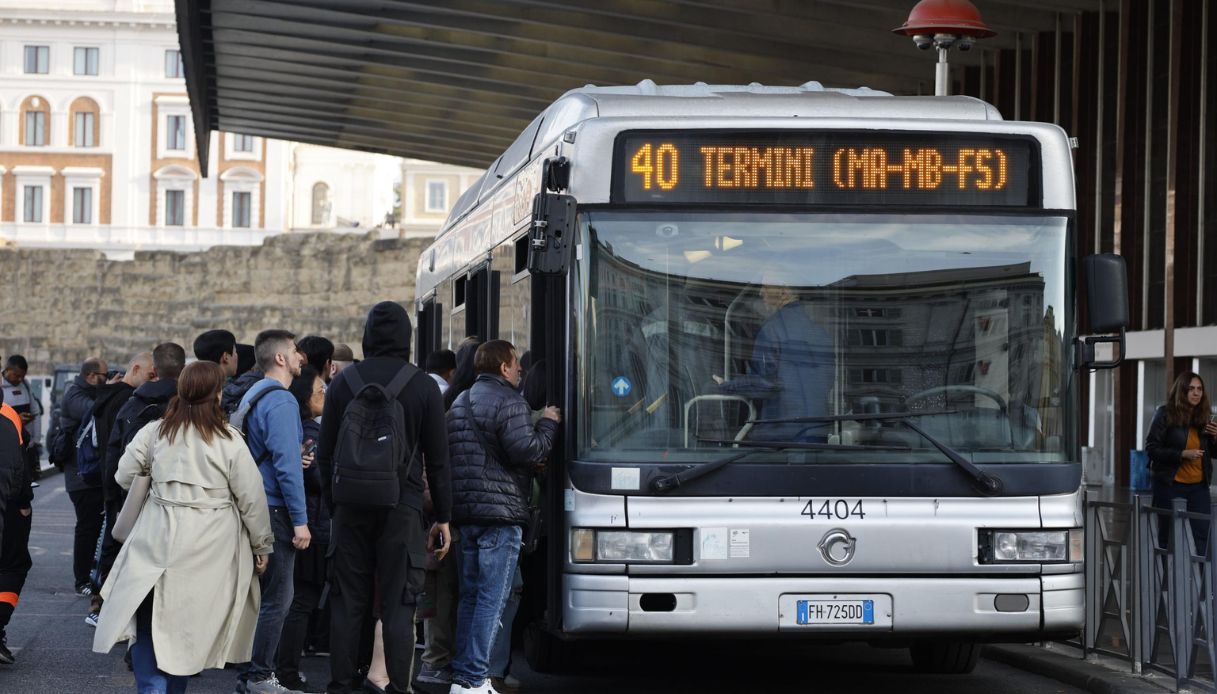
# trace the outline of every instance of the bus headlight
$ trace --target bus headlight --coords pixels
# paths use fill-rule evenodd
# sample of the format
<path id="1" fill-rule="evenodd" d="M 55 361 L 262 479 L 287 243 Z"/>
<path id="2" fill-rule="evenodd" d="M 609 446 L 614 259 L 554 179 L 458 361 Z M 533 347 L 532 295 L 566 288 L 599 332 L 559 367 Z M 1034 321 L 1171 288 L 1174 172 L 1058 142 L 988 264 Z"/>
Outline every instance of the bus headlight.
<path id="1" fill-rule="evenodd" d="M 574 528 L 571 534 L 571 553 L 573 561 L 582 563 L 595 562 L 636 563 L 673 563 L 675 559 L 675 533 L 671 531 L 639 531 L 599 530 L 584 528 Z"/>
<path id="2" fill-rule="evenodd" d="M 1073 563 L 1082 561 L 1083 535 L 1082 528 L 1053 530 L 980 530 L 978 556 L 981 564 L 1006 563 Z"/>

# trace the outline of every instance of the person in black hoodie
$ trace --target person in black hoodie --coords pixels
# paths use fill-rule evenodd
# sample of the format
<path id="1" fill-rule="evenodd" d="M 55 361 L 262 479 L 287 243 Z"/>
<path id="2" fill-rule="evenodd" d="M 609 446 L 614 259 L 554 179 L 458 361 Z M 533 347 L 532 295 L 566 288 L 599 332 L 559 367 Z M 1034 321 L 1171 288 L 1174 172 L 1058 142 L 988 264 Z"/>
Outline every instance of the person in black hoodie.
<path id="1" fill-rule="evenodd" d="M 327 692 L 345 694 L 354 690 L 361 629 L 370 607 L 373 574 L 378 580 L 389 684 L 385 691 L 411 692 L 416 597 L 423 585 L 426 552 L 433 544 L 438 558 L 447 553 L 449 542 L 448 524 L 452 504 L 444 410 L 437 385 L 419 369 L 397 395 L 405 415 L 405 457 L 398 469 L 400 496 L 395 508 L 373 508 L 333 503 L 334 456 L 343 416 L 355 396 L 351 384 L 352 373 L 365 384 L 388 385 L 409 363 L 412 327 L 404 308 L 395 302 L 380 302 L 369 311 L 363 338 L 364 360 L 336 374 L 327 391 L 316 460 L 321 476 L 323 498 L 332 512 L 331 561 L 332 573 L 331 680 Z M 423 465 L 409 465 L 415 458 L 424 461 L 436 520 L 429 533 L 423 527 Z M 418 455 L 410 458 L 416 443 Z"/>

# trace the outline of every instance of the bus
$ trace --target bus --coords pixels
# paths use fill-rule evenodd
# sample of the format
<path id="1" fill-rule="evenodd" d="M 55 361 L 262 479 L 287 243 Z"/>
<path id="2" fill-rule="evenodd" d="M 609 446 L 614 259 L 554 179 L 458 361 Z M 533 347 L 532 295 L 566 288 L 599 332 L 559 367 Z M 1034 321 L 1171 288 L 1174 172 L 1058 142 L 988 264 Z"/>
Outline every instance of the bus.
<path id="1" fill-rule="evenodd" d="M 1079 432 L 1079 370 L 1111 367 L 1120 361 L 1127 304 L 1123 262 L 1117 255 L 1077 257 L 1071 139 L 1053 124 L 1003 121 L 994 106 L 969 97 L 898 97 L 864 88 L 692 85 L 660 86 L 646 80 L 635 86 L 576 88 L 549 106 L 459 199 L 436 240 L 420 256 L 416 282 L 417 360 L 469 337 L 509 339 L 543 373 L 548 402 L 564 409 L 560 441 L 543 475 L 542 546 L 525 559 L 525 652 L 534 670 L 560 671 L 586 642 L 602 639 L 729 637 L 855 641 L 909 649 L 916 669 L 929 672 L 969 672 L 984 642 L 1025 642 L 1076 635 L 1084 623 L 1083 526 Z M 1079 283 L 1101 300 L 1079 307 Z"/>

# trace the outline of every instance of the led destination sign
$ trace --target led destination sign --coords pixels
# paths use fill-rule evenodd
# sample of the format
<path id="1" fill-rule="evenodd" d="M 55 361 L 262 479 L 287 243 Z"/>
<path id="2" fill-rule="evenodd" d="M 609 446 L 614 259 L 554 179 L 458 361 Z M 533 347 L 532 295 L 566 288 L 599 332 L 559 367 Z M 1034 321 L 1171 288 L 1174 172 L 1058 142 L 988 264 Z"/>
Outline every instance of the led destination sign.
<path id="1" fill-rule="evenodd" d="M 684 132 L 627 132 L 618 137 L 614 176 L 614 199 L 623 203 L 718 203 L 830 205 L 1030 206 L 1039 204 L 1037 153 L 1030 138 L 966 134 L 834 131 L 802 132 Z"/>

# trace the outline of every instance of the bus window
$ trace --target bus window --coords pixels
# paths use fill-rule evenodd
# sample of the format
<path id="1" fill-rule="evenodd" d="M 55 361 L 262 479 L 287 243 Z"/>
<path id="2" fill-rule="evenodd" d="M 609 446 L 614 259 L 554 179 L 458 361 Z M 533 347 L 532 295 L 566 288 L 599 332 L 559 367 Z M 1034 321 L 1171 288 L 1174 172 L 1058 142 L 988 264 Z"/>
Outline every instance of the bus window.
<path id="1" fill-rule="evenodd" d="M 498 322 L 498 336 L 513 343 L 521 356 L 530 350 L 531 280 L 529 273 L 518 271 L 519 252 L 517 243 L 507 243 L 496 249 L 493 265 L 499 290 L 499 298 L 497 310 Z M 526 241 L 528 237 L 521 237 Z"/>
<path id="2" fill-rule="evenodd" d="M 437 303 L 434 296 L 425 301 L 417 315 L 416 346 L 415 355 L 417 364 L 424 365 L 429 354 L 439 349 L 441 342 L 443 315 L 443 306 Z"/>

